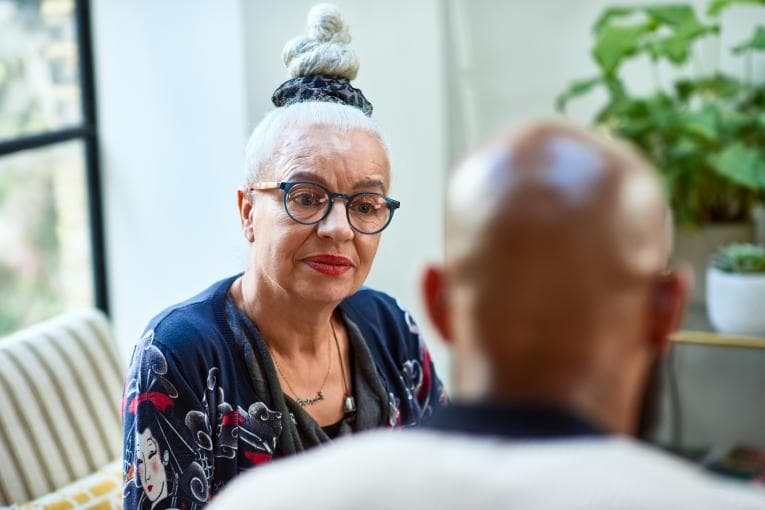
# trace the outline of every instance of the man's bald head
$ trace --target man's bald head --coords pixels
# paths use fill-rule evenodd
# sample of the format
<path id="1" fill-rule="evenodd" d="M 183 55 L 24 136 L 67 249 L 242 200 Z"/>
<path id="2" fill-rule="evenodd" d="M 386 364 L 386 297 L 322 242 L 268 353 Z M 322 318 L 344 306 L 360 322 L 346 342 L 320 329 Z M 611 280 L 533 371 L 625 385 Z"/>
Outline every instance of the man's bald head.
<path id="1" fill-rule="evenodd" d="M 552 258 L 584 256 L 582 269 L 596 272 L 611 285 L 610 273 L 602 274 L 603 269 L 617 272 L 625 276 L 651 274 L 663 268 L 668 258 L 670 247 L 665 228 L 667 218 L 661 189 L 655 173 L 647 163 L 628 147 L 613 141 L 605 141 L 583 130 L 567 125 L 549 123 L 538 125 L 480 150 L 459 166 L 452 177 L 448 191 L 446 253 L 448 264 L 462 274 L 470 274 L 476 259 L 491 263 L 491 268 L 480 268 L 481 275 L 521 266 L 545 264 L 545 274 L 557 268 L 549 266 Z"/>
<path id="2" fill-rule="evenodd" d="M 551 123 L 539 124 L 477 151 L 460 166 L 451 178 L 447 199 L 445 291 L 448 296 L 448 323 L 442 331 L 455 339 L 457 392 L 469 397 L 549 400 L 593 406 L 593 401 L 608 399 L 614 384 L 634 385 L 646 367 L 633 366 L 632 381 L 611 380 L 613 370 L 629 369 L 621 358 L 647 352 L 655 335 L 654 307 L 661 284 L 661 273 L 670 255 L 667 213 L 659 181 L 651 167 L 630 148 L 571 126 Z"/>

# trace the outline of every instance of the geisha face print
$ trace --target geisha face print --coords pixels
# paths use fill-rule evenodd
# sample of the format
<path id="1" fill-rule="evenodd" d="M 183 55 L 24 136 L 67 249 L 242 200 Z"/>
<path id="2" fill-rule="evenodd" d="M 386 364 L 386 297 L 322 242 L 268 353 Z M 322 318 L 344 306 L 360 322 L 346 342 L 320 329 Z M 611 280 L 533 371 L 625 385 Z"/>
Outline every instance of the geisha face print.
<path id="1" fill-rule="evenodd" d="M 139 480 L 140 484 L 143 488 L 147 498 L 154 504 L 168 496 L 167 477 L 165 466 L 168 455 L 167 451 L 161 452 L 159 444 L 148 427 L 141 433 L 136 436 L 136 461 Z"/>

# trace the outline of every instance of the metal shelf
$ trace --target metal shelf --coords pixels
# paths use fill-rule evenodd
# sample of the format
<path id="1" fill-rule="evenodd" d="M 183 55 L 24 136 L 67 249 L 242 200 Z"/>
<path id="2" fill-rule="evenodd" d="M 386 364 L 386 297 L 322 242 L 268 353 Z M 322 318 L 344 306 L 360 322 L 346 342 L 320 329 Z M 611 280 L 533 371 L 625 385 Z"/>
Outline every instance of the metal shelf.
<path id="1" fill-rule="evenodd" d="M 700 344 L 727 347 L 765 349 L 765 337 L 759 337 L 724 334 L 715 332 L 708 320 L 704 304 L 695 303 L 690 306 L 683 325 L 683 329 L 673 334 L 670 338 L 675 342 L 689 344 Z"/>

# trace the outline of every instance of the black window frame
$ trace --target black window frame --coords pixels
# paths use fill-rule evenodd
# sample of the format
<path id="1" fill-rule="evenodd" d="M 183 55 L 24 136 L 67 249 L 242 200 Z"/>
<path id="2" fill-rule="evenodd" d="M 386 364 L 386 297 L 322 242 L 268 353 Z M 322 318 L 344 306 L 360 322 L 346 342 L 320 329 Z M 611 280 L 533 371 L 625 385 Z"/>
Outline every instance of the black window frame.
<path id="1" fill-rule="evenodd" d="M 105 253 L 98 130 L 94 75 L 90 6 L 89 0 L 74 0 L 74 12 L 80 85 L 82 120 L 79 125 L 14 138 L 0 141 L 0 158 L 17 152 L 54 146 L 64 142 L 78 140 L 83 143 L 87 188 L 92 267 L 94 290 L 95 306 L 108 315 L 109 310 Z"/>

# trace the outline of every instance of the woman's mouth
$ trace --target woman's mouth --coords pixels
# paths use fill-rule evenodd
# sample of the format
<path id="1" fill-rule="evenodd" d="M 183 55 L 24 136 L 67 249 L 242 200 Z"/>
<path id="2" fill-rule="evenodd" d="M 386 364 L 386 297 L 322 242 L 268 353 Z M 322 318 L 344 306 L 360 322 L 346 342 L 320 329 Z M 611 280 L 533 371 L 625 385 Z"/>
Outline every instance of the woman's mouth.
<path id="1" fill-rule="evenodd" d="M 304 261 L 307 265 L 316 271 L 329 276 L 339 276 L 345 273 L 353 267 L 351 260 L 346 257 L 334 255 L 324 254 L 306 258 Z"/>
<path id="2" fill-rule="evenodd" d="M 152 492 L 153 487 L 154 486 L 150 484 L 150 485 L 147 486 L 147 492 Z"/>

